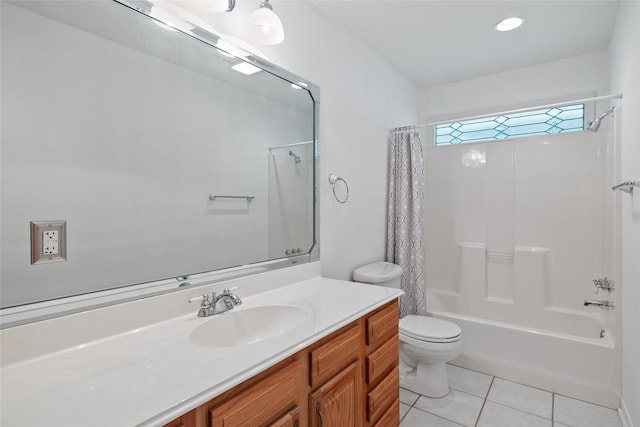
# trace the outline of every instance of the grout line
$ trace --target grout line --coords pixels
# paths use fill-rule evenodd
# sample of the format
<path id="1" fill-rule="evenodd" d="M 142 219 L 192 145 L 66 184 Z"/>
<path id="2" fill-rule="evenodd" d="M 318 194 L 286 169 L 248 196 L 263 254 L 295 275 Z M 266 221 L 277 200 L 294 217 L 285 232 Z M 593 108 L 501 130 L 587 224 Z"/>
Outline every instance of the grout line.
<path id="1" fill-rule="evenodd" d="M 481 408 L 479 412 L 475 424 L 474 422 L 474 426 L 477 426 L 479 422 L 479 420 L 481 416 L 487 401 L 487 398 L 488 396 L 494 381 L 496 377 L 494 376 L 493 375 L 491 382 L 484 399 L 483 398 L 483 403 Z"/>
<path id="2" fill-rule="evenodd" d="M 412 409 L 426 413 L 430 415 L 446 421 L 449 423 L 451 423 L 459 426 L 464 427 L 464 425 L 450 419 L 444 417 L 440 415 L 434 414 L 434 413 L 427 410 L 424 410 L 420 408 L 416 407 L 412 407 Z"/>
<path id="3" fill-rule="evenodd" d="M 551 419 L 552 427 L 554 423 L 555 403 L 555 399 L 556 393 L 552 393 L 552 397 L 551 414 Z"/>

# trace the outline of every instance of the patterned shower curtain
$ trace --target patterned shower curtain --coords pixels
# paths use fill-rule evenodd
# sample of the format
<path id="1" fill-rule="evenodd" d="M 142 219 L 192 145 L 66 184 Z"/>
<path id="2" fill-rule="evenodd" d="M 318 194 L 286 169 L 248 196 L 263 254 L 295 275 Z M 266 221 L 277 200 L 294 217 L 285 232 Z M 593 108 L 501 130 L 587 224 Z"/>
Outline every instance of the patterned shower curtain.
<path id="1" fill-rule="evenodd" d="M 390 138 L 390 151 L 388 196 L 387 261 L 397 264 L 403 268 L 401 283 L 402 290 L 406 293 L 400 298 L 400 317 L 413 314 L 426 315 L 426 304 L 424 282 L 424 172 L 423 150 L 418 132 L 394 132 Z"/>

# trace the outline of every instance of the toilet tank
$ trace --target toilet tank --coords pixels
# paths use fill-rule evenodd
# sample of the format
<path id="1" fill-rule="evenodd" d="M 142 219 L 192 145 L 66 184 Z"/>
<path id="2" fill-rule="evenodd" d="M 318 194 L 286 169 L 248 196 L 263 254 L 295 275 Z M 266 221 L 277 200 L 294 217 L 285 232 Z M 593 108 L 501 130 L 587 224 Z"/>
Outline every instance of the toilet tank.
<path id="1" fill-rule="evenodd" d="M 365 265 L 354 270 L 353 279 L 356 282 L 372 284 L 388 287 L 400 289 L 401 285 L 402 268 L 395 264 L 387 262 L 378 262 Z"/>

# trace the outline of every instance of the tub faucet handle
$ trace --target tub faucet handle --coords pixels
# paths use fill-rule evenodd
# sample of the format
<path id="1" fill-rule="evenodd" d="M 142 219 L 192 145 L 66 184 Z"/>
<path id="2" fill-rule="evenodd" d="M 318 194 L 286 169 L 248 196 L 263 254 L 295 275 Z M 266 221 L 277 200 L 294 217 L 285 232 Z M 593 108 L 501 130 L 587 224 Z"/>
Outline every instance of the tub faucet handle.
<path id="1" fill-rule="evenodd" d="M 584 301 L 584 306 L 593 306 L 598 307 L 604 309 L 612 309 L 616 308 L 614 302 L 609 301 L 595 300 L 588 300 Z"/>

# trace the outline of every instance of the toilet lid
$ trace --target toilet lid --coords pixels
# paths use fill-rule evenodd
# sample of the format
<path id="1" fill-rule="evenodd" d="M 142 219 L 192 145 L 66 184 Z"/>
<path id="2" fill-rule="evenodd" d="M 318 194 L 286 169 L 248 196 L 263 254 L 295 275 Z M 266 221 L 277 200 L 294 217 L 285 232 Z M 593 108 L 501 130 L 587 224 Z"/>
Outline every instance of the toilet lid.
<path id="1" fill-rule="evenodd" d="M 460 337 L 462 330 L 458 325 L 448 321 L 432 317 L 413 315 L 408 315 L 401 319 L 399 323 L 399 331 L 408 336 L 419 340 L 433 342 L 448 342 L 455 341 Z"/>

